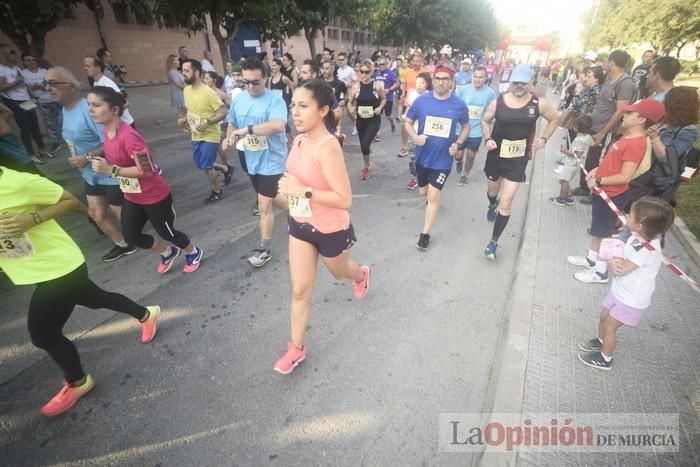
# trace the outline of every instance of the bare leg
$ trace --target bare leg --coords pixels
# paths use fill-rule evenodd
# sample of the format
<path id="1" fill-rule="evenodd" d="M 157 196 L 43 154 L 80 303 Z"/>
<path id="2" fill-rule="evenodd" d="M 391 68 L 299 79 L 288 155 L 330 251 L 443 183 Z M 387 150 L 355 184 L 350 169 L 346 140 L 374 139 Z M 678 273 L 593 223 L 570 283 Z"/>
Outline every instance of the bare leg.
<path id="1" fill-rule="evenodd" d="M 98 226 L 115 244 L 123 242 L 124 238 L 119 227 L 113 218 L 109 215 L 108 204 L 106 200 L 103 196 L 97 196 L 87 195 L 88 209 L 89 215 L 95 222 Z"/>
<path id="2" fill-rule="evenodd" d="M 310 307 L 313 288 L 316 276 L 318 253 L 316 247 L 308 243 L 289 236 L 289 262 L 292 293 L 290 311 L 291 333 L 292 343 L 300 350 L 304 344 L 305 333 L 310 317 Z"/>
<path id="3" fill-rule="evenodd" d="M 321 257 L 325 265 L 335 278 L 339 280 L 350 279 L 356 282 L 360 282 L 364 280 L 364 274 L 359 264 L 351 260 L 350 259 L 350 251 L 348 250 L 333 258 L 329 258 Z"/>
<path id="4" fill-rule="evenodd" d="M 258 194 L 258 207 L 260 214 L 260 226 L 261 238 L 264 240 L 271 240 L 274 227 L 274 214 L 272 206 L 273 200 L 274 199 Z"/>
<path id="5" fill-rule="evenodd" d="M 210 170 L 205 170 L 205 173 L 213 191 L 217 193 L 221 192 L 220 184 L 219 183 L 218 179 L 218 175 L 216 171 L 212 169 L 208 169 Z"/>
<path id="6" fill-rule="evenodd" d="M 430 234 L 433 225 L 436 219 L 439 207 L 439 203 L 440 199 L 441 191 L 431 185 L 427 185 L 427 201 L 428 201 L 425 212 L 424 225 L 422 233 Z"/>

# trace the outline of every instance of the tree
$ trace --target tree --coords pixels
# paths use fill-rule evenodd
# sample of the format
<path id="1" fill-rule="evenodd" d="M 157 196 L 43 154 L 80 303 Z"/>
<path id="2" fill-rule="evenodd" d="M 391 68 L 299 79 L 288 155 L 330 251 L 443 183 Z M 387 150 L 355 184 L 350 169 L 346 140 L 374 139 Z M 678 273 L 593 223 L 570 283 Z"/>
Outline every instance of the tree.
<path id="1" fill-rule="evenodd" d="M 61 20 L 65 17 L 67 12 L 77 4 L 77 0 L 3 0 L 0 4 L 0 28 L 22 52 L 28 52 L 38 57 L 43 57 L 45 49 L 45 42 L 47 33 L 56 27 Z"/>
<path id="2" fill-rule="evenodd" d="M 283 12 L 283 15 L 287 22 L 287 29 L 291 35 L 302 29 L 309 46 L 311 57 L 315 57 L 316 53 L 315 40 L 319 32 L 323 30 L 333 17 L 341 17 L 348 18 L 354 7 L 354 1 L 330 0 L 299 0 L 288 2 Z"/>
<path id="3" fill-rule="evenodd" d="M 561 41 L 560 39 L 560 35 L 559 31 L 552 31 L 544 35 L 545 40 L 547 40 L 547 41 L 551 47 L 552 53 L 552 55 L 554 55 L 554 51 L 558 49 Z"/>

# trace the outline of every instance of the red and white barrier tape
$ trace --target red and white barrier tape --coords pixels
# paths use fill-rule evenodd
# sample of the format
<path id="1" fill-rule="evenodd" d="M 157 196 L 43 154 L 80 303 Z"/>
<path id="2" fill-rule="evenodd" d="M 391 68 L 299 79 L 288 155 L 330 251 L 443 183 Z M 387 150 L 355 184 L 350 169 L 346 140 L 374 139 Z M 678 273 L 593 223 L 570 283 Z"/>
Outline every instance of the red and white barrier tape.
<path id="1" fill-rule="evenodd" d="M 671 262 L 668 258 L 661 254 L 661 258 L 664 265 L 675 275 L 692 287 L 698 292 L 700 292 L 700 284 Z M 627 226 L 627 219 L 625 213 L 617 207 L 605 191 L 595 185 L 592 190 L 599 195 L 604 200 L 608 206 L 616 215 L 623 225 Z M 574 153 L 579 166 L 586 176 L 588 176 L 588 172 L 585 168 L 583 163 L 579 157 Z M 643 247 L 650 251 L 657 251 L 649 242 L 642 242 Z"/>

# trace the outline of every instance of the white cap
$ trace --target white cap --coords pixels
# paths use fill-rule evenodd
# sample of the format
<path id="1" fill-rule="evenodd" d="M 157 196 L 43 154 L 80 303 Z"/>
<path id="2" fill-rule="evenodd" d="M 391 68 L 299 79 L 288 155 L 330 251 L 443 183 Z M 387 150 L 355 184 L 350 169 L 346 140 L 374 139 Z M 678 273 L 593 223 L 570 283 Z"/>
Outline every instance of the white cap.
<path id="1" fill-rule="evenodd" d="M 464 58 L 461 63 L 464 64 L 470 64 L 471 66 L 472 62 L 471 59 L 467 58 Z"/>

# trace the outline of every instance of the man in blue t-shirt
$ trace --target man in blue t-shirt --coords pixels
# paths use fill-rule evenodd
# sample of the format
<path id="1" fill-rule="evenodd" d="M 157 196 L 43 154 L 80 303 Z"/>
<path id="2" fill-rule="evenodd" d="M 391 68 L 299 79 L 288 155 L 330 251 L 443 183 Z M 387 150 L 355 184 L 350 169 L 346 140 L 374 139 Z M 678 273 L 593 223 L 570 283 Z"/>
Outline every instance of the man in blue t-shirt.
<path id="1" fill-rule="evenodd" d="M 245 60 L 242 66 L 242 83 L 248 91 L 241 94 L 232 102 L 229 113 L 229 124 L 226 137 L 221 145 L 224 151 L 229 147 L 235 145 L 238 140 L 244 140 L 246 170 L 258 195 L 258 207 L 260 214 L 260 223 L 261 239 L 260 246 L 248 260 L 255 267 L 262 267 L 272 258 L 270 248 L 274 224 L 273 200 L 281 209 L 287 209 L 287 199 L 278 193 L 278 183 L 285 171 L 287 155 L 287 142 L 285 132 L 287 120 L 287 107 L 282 97 L 265 88 L 265 72 L 263 64 L 255 56 Z"/>
<path id="2" fill-rule="evenodd" d="M 424 251 L 428 248 L 431 230 L 436 218 L 439 206 L 440 194 L 452 167 L 452 159 L 459 154 L 459 148 L 466 140 L 470 130 L 469 119 L 469 110 L 462 100 L 451 92 L 454 75 L 453 69 L 446 67 L 437 67 L 433 79 L 433 91 L 425 93 L 416 99 L 408 111 L 404 123 L 404 129 L 416 144 L 416 173 L 420 196 L 428 196 L 423 230 L 417 244 L 417 248 Z M 415 121 L 419 122 L 417 133 L 413 126 Z M 458 135 L 458 126 L 462 127 Z"/>
<path id="3" fill-rule="evenodd" d="M 104 136 L 103 127 L 95 123 L 90 115 L 87 101 L 81 97 L 79 82 L 70 71 L 62 67 L 54 67 L 47 71 L 45 77 L 48 91 L 53 101 L 63 105 L 62 137 L 70 151 L 69 163 L 80 170 L 83 179 L 89 214 L 101 231 L 105 233 L 116 245 L 102 258 L 104 262 L 110 262 L 135 252 L 137 247 L 130 246 L 125 242 L 120 227 L 123 194 L 116 178 L 95 173 L 89 161 L 89 157 L 103 155 L 103 144 Z M 116 221 L 108 212 L 112 211 Z"/>
<path id="4" fill-rule="evenodd" d="M 473 77 L 473 72 L 471 68 L 473 62 L 468 58 L 464 58 L 461 63 L 461 70 L 455 74 L 455 90 L 458 94 L 463 88 L 472 83 Z"/>
<path id="5" fill-rule="evenodd" d="M 472 83 L 461 88 L 457 93 L 469 108 L 470 128 L 469 138 L 460 147 L 460 152 L 456 157 L 456 173 L 460 175 L 459 186 L 464 186 L 467 182 L 469 173 L 473 166 L 476 155 L 482 141 L 482 136 L 481 121 L 484 111 L 496 97 L 495 91 L 485 85 L 487 78 L 487 72 L 483 66 L 476 66 L 473 71 Z M 466 151 L 466 161 L 463 160 Z"/>
<path id="6" fill-rule="evenodd" d="M 386 104 L 384 108 L 384 113 L 388 120 L 391 126 L 392 133 L 395 133 L 396 129 L 395 122 L 392 117 L 394 97 L 395 91 L 399 88 L 400 84 L 396 73 L 388 68 L 387 57 L 380 57 L 377 62 L 378 69 L 375 72 L 374 79 L 383 83 L 387 100 Z M 379 131 L 375 139 L 377 141 L 381 141 Z"/>

